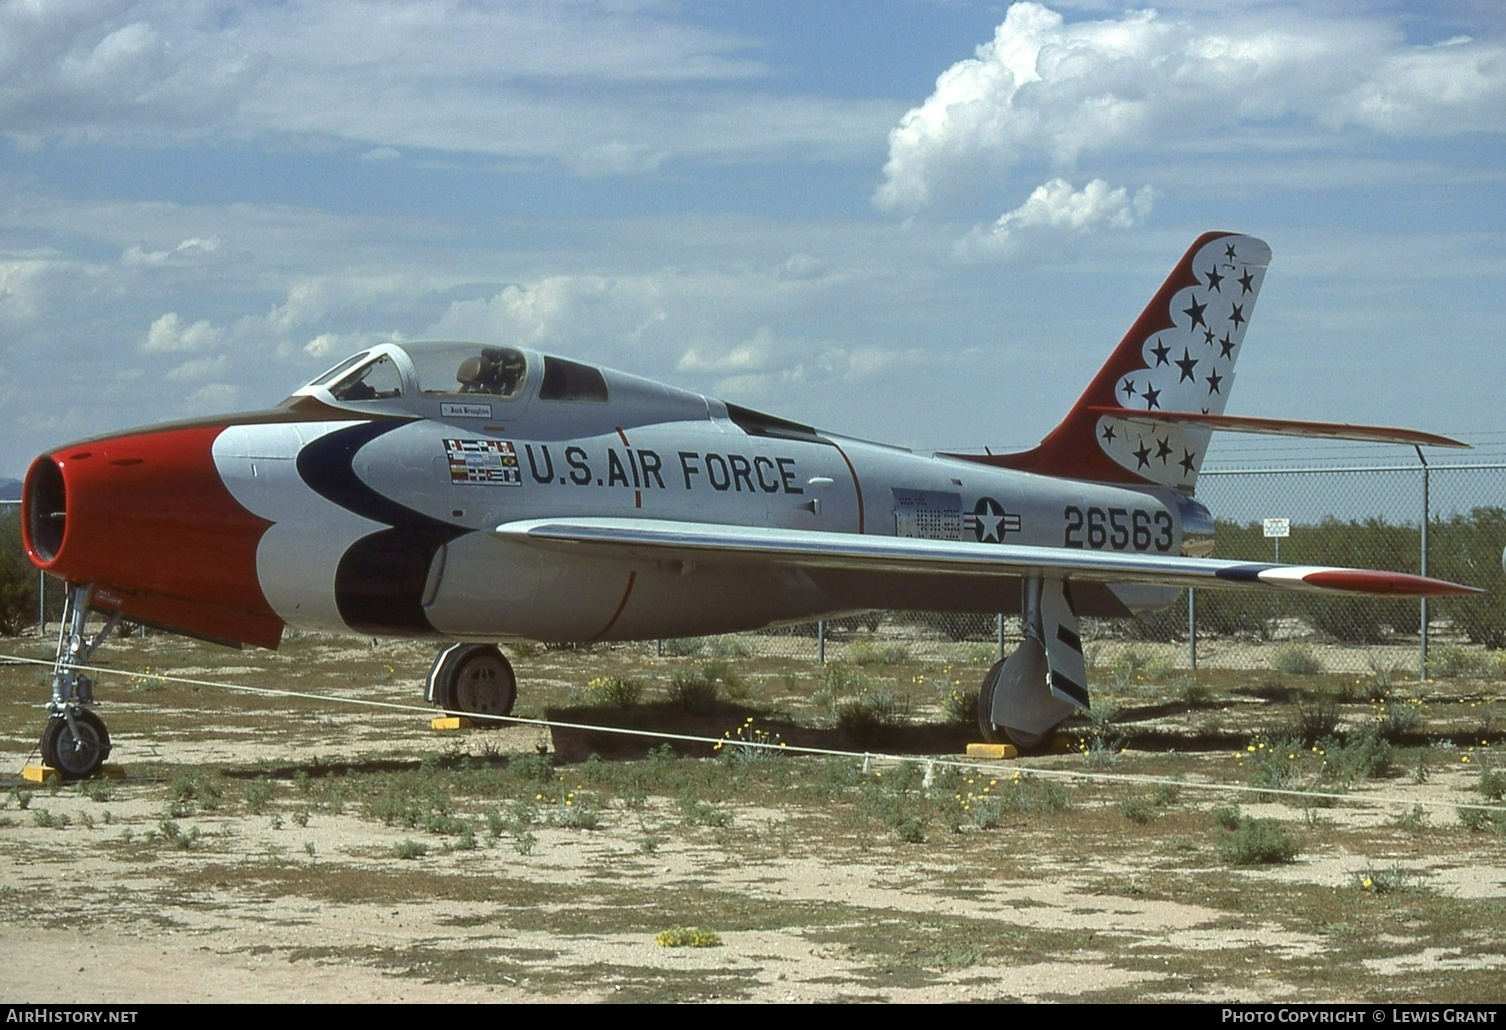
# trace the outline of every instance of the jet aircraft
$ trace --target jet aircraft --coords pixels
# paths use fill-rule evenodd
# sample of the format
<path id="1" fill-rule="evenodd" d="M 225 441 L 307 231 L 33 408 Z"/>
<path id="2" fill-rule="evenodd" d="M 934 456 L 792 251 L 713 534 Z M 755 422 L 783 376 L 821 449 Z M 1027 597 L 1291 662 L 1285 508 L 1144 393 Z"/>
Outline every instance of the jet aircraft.
<path id="1" fill-rule="evenodd" d="M 510 713 L 517 681 L 499 641 L 626 641 L 731 632 L 864 610 L 897 608 L 1019 614 L 1025 642 L 983 678 L 978 715 L 984 737 L 1037 747 L 1090 701 L 1078 619 L 1128 616 L 1165 606 L 1189 586 L 1438 597 L 1472 588 L 1401 573 L 1211 559 L 1213 518 L 1193 493 L 1213 429 L 1459 446 L 1454 440 L 1409 430 L 1243 417 L 1223 413 L 1271 251 L 1260 239 L 1212 232 L 1196 239 L 1062 422 L 1033 450 L 1011 454 L 924 453 L 863 441 L 623 373 L 510 345 L 383 343 L 350 356 L 267 411 L 160 425 L 62 446 L 35 459 L 24 482 L 23 533 L 30 560 L 68 585 L 42 747 L 43 761 L 71 778 L 92 775 L 111 750 L 83 666 L 121 617 L 227 643 L 276 648 L 286 628 L 434 638 L 444 643 L 427 677 L 427 697 L 445 710 L 483 717 Z M 106 617 L 104 630 L 88 633 L 91 611 Z"/>

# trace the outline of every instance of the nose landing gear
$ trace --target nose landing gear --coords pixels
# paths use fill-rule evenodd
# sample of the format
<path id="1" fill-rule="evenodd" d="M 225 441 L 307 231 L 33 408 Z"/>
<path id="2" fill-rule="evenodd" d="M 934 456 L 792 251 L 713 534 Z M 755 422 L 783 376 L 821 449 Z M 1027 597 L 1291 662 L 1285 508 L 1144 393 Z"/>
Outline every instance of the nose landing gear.
<path id="1" fill-rule="evenodd" d="M 112 613 L 101 630 L 91 637 L 86 632 L 93 590 L 92 584 L 69 584 L 67 588 L 53 672 L 51 697 L 46 706 L 49 718 L 41 738 L 40 748 L 43 764 L 54 769 L 65 779 L 82 779 L 95 774 L 111 753 L 110 737 L 103 720 L 85 706 L 93 704 L 92 681 L 76 669 L 88 664 L 94 652 L 120 620 L 120 612 Z"/>

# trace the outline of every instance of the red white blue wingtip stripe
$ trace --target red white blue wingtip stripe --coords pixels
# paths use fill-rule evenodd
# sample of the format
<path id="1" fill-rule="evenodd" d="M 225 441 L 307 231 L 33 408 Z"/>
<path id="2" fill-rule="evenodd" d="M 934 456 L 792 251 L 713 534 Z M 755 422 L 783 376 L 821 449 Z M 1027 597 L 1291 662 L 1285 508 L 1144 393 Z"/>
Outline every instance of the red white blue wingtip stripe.
<path id="1" fill-rule="evenodd" d="M 1216 578 L 1248 582 L 1258 582 L 1277 587 L 1334 591 L 1381 596 L 1425 597 L 1460 596 L 1482 593 L 1480 589 L 1433 578 L 1395 572 L 1334 567 L 1250 564 L 1230 567 L 1215 572 Z"/>

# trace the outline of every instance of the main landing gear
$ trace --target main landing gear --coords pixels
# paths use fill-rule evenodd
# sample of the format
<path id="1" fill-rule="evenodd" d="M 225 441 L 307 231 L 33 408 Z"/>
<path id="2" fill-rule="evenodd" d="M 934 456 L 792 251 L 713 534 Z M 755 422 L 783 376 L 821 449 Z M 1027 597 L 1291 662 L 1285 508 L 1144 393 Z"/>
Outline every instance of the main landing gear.
<path id="1" fill-rule="evenodd" d="M 1057 727 L 1066 717 L 1089 709 L 1085 664 L 1076 616 L 1065 581 L 1031 577 L 1022 586 L 1022 628 L 1025 639 L 1015 652 L 990 668 L 981 685 L 978 704 L 978 725 L 985 740 L 992 743 L 1012 742 L 1021 752 L 1040 751 L 1054 739 Z"/>
<path id="2" fill-rule="evenodd" d="M 43 764 L 54 769 L 65 779 L 80 779 L 95 775 L 112 750 L 109 735 L 102 719 L 86 707 L 94 703 L 91 680 L 76 669 L 88 664 L 95 650 L 120 621 L 120 612 L 112 613 L 103 628 L 91 637 L 86 633 L 93 585 L 69 583 L 67 588 L 53 672 L 51 697 L 46 707 L 49 718 L 41 738 L 40 749 Z"/>
<path id="3" fill-rule="evenodd" d="M 502 720 L 495 718 L 509 716 L 516 700 L 517 686 L 516 677 L 508 660 L 495 645 L 459 643 L 444 648 L 435 659 L 426 681 L 426 696 L 429 701 L 448 712 L 464 715 L 478 723 L 500 725 Z"/>

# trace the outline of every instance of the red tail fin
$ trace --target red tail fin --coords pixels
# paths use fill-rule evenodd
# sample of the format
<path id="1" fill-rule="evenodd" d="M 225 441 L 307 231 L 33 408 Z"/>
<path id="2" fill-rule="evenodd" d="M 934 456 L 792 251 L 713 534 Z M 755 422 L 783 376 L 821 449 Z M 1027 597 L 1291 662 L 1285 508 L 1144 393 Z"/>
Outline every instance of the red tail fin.
<path id="1" fill-rule="evenodd" d="M 1213 231 L 1196 239 L 1062 422 L 1035 449 L 1013 455 L 962 456 L 989 464 L 1044 474 L 1099 481 L 1162 484 L 1191 493 L 1212 430 L 1202 426 L 1158 423 L 1104 413 L 1104 409 L 1124 409 L 1222 414 L 1234 380 L 1233 370 L 1271 253 L 1261 239 Z"/>

